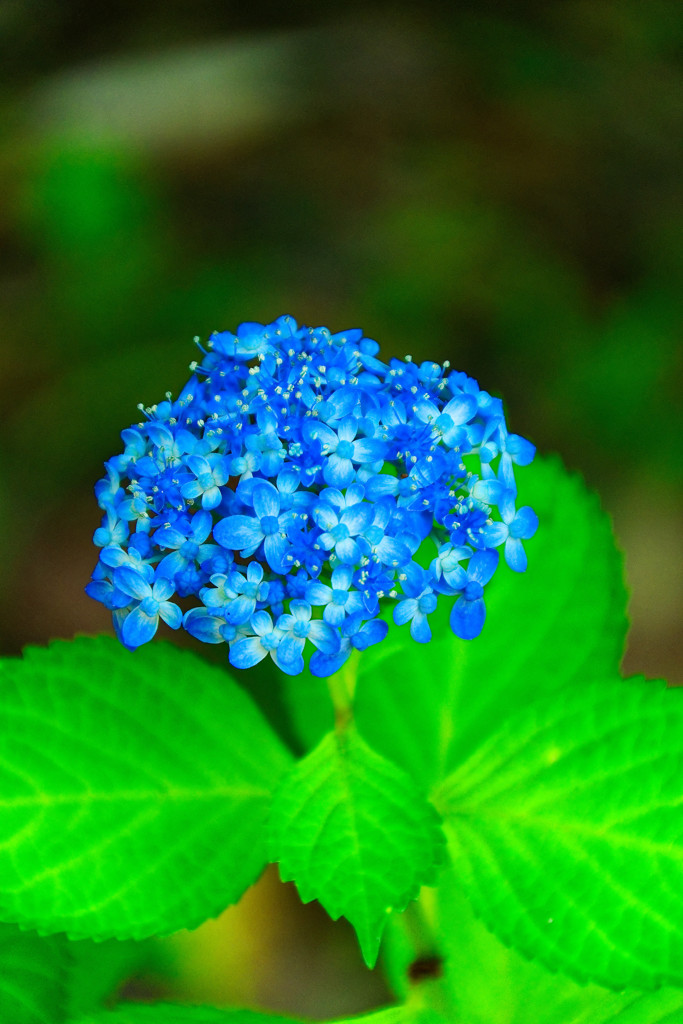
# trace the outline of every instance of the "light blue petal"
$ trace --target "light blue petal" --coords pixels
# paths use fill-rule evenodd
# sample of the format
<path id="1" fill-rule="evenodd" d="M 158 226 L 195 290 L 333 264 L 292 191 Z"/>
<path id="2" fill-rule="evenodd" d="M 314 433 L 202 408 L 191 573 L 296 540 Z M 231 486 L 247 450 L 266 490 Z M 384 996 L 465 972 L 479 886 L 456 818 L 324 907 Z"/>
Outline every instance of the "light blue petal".
<path id="1" fill-rule="evenodd" d="M 259 637 L 247 637 L 235 641 L 230 645 L 229 658 L 230 663 L 235 667 L 241 669 L 245 669 L 254 666 L 264 659 L 268 653 L 261 643 Z"/>
<path id="2" fill-rule="evenodd" d="M 469 562 L 467 573 L 469 579 L 477 582 L 484 586 L 492 577 L 498 565 L 499 559 L 498 552 L 493 550 L 487 550 L 485 551 L 478 551 L 473 554 Z"/>
<path id="3" fill-rule="evenodd" d="M 508 526 L 504 523 L 500 522 L 496 522 L 491 525 L 484 527 L 478 538 L 478 543 L 488 548 L 494 548 L 505 542 L 508 536 Z"/>
<path id="4" fill-rule="evenodd" d="M 365 495 L 365 489 L 364 485 L 358 482 L 354 482 L 347 490 L 344 499 L 344 507 L 348 508 L 349 507 L 357 504 L 362 501 Z"/>
<path id="5" fill-rule="evenodd" d="M 121 634 L 123 642 L 131 648 L 136 648 L 151 640 L 157 631 L 158 625 L 158 615 L 150 616 L 144 613 L 140 608 L 136 608 L 126 617 L 121 627 Z"/>
<path id="6" fill-rule="evenodd" d="M 472 495 L 476 500 L 484 502 L 489 505 L 497 505 L 504 493 L 505 489 L 499 481 L 495 480 L 478 480 L 472 490 Z"/>
<path id="7" fill-rule="evenodd" d="M 430 642 L 432 636 L 430 627 L 426 615 L 418 611 L 412 621 L 410 630 L 411 637 L 418 643 L 426 643 Z"/>
<path id="8" fill-rule="evenodd" d="M 152 594 L 155 600 L 162 602 L 167 600 L 174 592 L 175 588 L 172 580 L 162 577 L 157 579 L 152 588 Z"/>
<path id="9" fill-rule="evenodd" d="M 325 608 L 323 614 L 323 618 L 325 622 L 334 627 L 338 627 L 342 625 L 346 618 L 347 613 L 345 607 L 330 602 Z"/>
<path id="10" fill-rule="evenodd" d="M 184 484 L 181 488 L 181 493 L 183 497 L 189 500 L 193 500 L 199 497 L 202 493 L 202 486 L 195 480 Z"/>
<path id="11" fill-rule="evenodd" d="M 309 665 L 310 670 L 313 675 L 323 678 L 332 675 L 338 671 L 348 659 L 353 648 L 351 642 L 347 637 L 342 639 L 338 653 L 331 655 L 327 654 L 320 650 L 314 651 L 311 657 Z"/>
<path id="12" fill-rule="evenodd" d="M 179 606 L 174 603 L 169 601 L 165 601 L 160 604 L 159 609 L 159 615 L 170 628 L 177 629 L 181 626 L 183 618 L 183 613 Z"/>
<path id="13" fill-rule="evenodd" d="M 321 606 L 329 604 L 332 598 L 332 589 L 324 584 L 317 580 L 313 580 L 308 583 L 305 590 L 305 596 L 307 601 L 314 606 Z"/>
<path id="14" fill-rule="evenodd" d="M 314 508 L 312 514 L 315 522 L 323 531 L 329 531 L 338 525 L 339 519 L 337 513 L 331 506 L 322 502 Z"/>
<path id="15" fill-rule="evenodd" d="M 374 619 L 369 622 L 365 623 L 361 629 L 353 638 L 353 644 L 358 650 L 362 651 L 375 644 L 384 640 L 388 632 L 388 625 L 384 620 L 378 619 Z"/>
<path id="16" fill-rule="evenodd" d="M 221 520 L 214 526 L 214 538 L 222 547 L 233 550 L 245 550 L 252 554 L 264 537 L 259 521 L 253 517 L 240 515 L 234 515 Z"/>
<path id="17" fill-rule="evenodd" d="M 370 479 L 365 485 L 366 495 L 369 500 L 376 501 L 388 495 L 396 495 L 398 491 L 399 482 L 397 477 L 384 473 Z"/>
<path id="18" fill-rule="evenodd" d="M 401 579 L 401 587 L 404 593 L 409 597 L 413 597 L 417 598 L 425 587 L 427 582 L 425 570 L 418 564 L 412 561 L 403 567 L 402 573 L 406 576 L 405 580 Z"/>
<path id="19" fill-rule="evenodd" d="M 157 579 L 164 577 L 172 579 L 186 567 L 187 561 L 179 552 L 174 551 L 166 556 L 157 564 L 156 573 Z"/>
<path id="20" fill-rule="evenodd" d="M 348 487 L 352 482 L 354 478 L 353 460 L 333 454 L 326 459 L 323 471 L 323 477 L 326 483 L 340 489 Z"/>
<path id="21" fill-rule="evenodd" d="M 354 453 L 353 457 L 355 461 L 363 463 L 378 462 L 383 460 L 387 451 L 387 446 L 383 441 L 370 439 L 362 439 L 354 442 Z"/>
<path id="22" fill-rule="evenodd" d="M 331 451 L 337 448 L 338 438 L 335 432 L 319 421 L 314 423 L 308 419 L 304 421 L 303 434 L 304 441 L 319 440 L 324 447 L 327 446 Z"/>
<path id="23" fill-rule="evenodd" d="M 304 600 L 298 599 L 292 599 L 289 608 L 291 614 L 296 621 L 303 622 L 308 622 L 311 618 L 312 611 L 310 603 Z"/>
<path id="24" fill-rule="evenodd" d="M 264 551 L 266 559 L 269 565 L 275 572 L 280 573 L 285 572 L 288 567 L 284 561 L 286 555 L 291 546 L 289 540 L 278 533 L 266 537 L 264 543 Z"/>
<path id="25" fill-rule="evenodd" d="M 305 644 L 305 640 L 289 634 L 283 638 L 274 653 L 274 659 L 277 665 L 288 675 L 298 675 L 303 671 L 304 667 L 302 654 Z"/>
<path id="26" fill-rule="evenodd" d="M 498 504 L 498 508 L 503 521 L 509 525 L 515 517 L 516 491 L 508 489 L 504 491 Z"/>
<path id="27" fill-rule="evenodd" d="M 224 620 L 206 613 L 204 609 L 194 608 L 187 612 L 183 619 L 183 625 L 186 631 L 203 642 L 217 644 L 225 641 L 220 633 L 220 629 L 224 624 Z"/>
<path id="28" fill-rule="evenodd" d="M 468 422 L 474 416 L 477 410 L 477 400 L 471 395 L 457 395 L 447 403 L 443 410 L 443 414 L 449 416 L 455 426 Z"/>
<path id="29" fill-rule="evenodd" d="M 348 590 L 352 583 L 354 570 L 350 566 L 342 565 L 333 570 L 331 577 L 332 589 Z"/>
<path id="30" fill-rule="evenodd" d="M 506 438 L 505 447 L 507 452 L 512 456 L 513 460 L 517 465 L 526 466 L 532 462 L 535 456 L 536 448 L 531 442 L 520 436 L 515 434 L 511 434 Z"/>
<path id="31" fill-rule="evenodd" d="M 510 568 L 516 572 L 522 573 L 526 571 L 527 565 L 527 556 L 521 540 L 517 538 L 510 537 L 506 542 L 505 547 L 505 560 Z"/>
<path id="32" fill-rule="evenodd" d="M 314 645 L 325 653 L 332 655 L 338 652 L 340 645 L 340 637 L 338 633 L 323 621 L 319 620 L 315 620 L 311 622 L 309 633 L 309 638 Z"/>
<path id="33" fill-rule="evenodd" d="M 361 533 L 372 523 L 374 516 L 374 508 L 370 503 L 364 502 L 359 502 L 348 507 L 341 515 L 340 520 L 348 529 L 351 535 L 356 535 Z"/>
<path id="34" fill-rule="evenodd" d="M 468 601 L 460 596 L 456 601 L 451 612 L 450 621 L 451 628 L 454 634 L 462 639 L 472 639 L 480 634 L 484 624 L 486 613 L 484 601 L 480 598 L 474 601 Z"/>
<path id="35" fill-rule="evenodd" d="M 238 625 L 248 622 L 255 610 L 255 599 L 241 595 L 229 602 L 224 611 L 226 621 L 233 625 Z"/>
<path id="36" fill-rule="evenodd" d="M 254 511 L 257 517 L 261 519 L 266 516 L 279 516 L 280 510 L 280 497 L 278 492 L 274 485 L 266 481 L 260 481 L 253 487 L 252 498 Z"/>
<path id="37" fill-rule="evenodd" d="M 143 600 L 152 594 L 152 589 L 149 583 L 143 577 L 138 569 L 128 565 L 121 565 L 114 570 L 113 577 L 113 581 L 115 586 L 124 593 L 139 600 Z"/>
<path id="38" fill-rule="evenodd" d="M 408 598 L 398 603 L 393 612 L 393 618 L 396 625 L 403 625 L 410 621 L 417 611 L 417 600 L 414 598 Z"/>
<path id="39" fill-rule="evenodd" d="M 531 507 L 525 506 L 519 509 L 510 528 L 510 532 L 513 537 L 524 539 L 529 539 L 534 535 L 538 527 L 539 523 L 538 517 Z"/>
<path id="40" fill-rule="evenodd" d="M 263 579 L 264 572 L 262 564 L 253 560 L 247 567 L 247 580 L 251 583 L 260 583 Z"/>
<path id="41" fill-rule="evenodd" d="M 251 626 L 255 633 L 262 637 L 269 634 L 273 628 L 272 620 L 269 614 L 264 611 L 257 611 L 252 617 L 251 622 Z"/>
<path id="42" fill-rule="evenodd" d="M 200 455 L 190 455 L 186 458 L 185 462 L 188 468 L 198 477 L 207 474 L 211 475 L 211 466 L 205 457 Z"/>
<path id="43" fill-rule="evenodd" d="M 349 416 L 340 421 L 337 430 L 338 437 L 340 441 L 352 441 L 356 436 L 358 428 L 357 422 L 354 418 Z"/>
<path id="44" fill-rule="evenodd" d="M 218 486 L 214 486 L 205 490 L 202 496 L 202 509 L 207 511 L 218 507 L 222 500 L 222 494 Z"/>
<path id="45" fill-rule="evenodd" d="M 177 529 L 172 527 L 158 529 L 153 536 L 154 542 L 160 547 L 166 549 L 178 549 L 187 539 L 184 533 Z"/>
<path id="46" fill-rule="evenodd" d="M 348 538 L 338 543 L 335 548 L 335 552 L 342 562 L 352 565 L 357 564 L 360 560 L 360 550 L 357 543 L 351 538 Z"/>
<path id="47" fill-rule="evenodd" d="M 401 542 L 393 538 L 385 536 L 376 548 L 378 554 L 383 564 L 392 566 L 398 568 L 406 565 L 411 560 L 411 554 L 409 549 Z"/>

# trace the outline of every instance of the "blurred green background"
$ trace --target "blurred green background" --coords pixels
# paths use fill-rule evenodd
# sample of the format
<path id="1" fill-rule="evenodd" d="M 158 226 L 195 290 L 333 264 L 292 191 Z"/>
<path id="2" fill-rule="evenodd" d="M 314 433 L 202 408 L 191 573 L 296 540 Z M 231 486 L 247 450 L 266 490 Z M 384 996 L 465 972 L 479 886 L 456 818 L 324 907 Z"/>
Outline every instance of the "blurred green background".
<path id="1" fill-rule="evenodd" d="M 82 593 L 96 557 L 90 538 L 99 518 L 91 488 L 140 402 L 153 403 L 185 382 L 195 336 L 288 312 L 301 322 L 339 329 L 361 325 L 387 355 L 445 359 L 506 399 L 510 428 L 533 439 L 541 451 L 557 451 L 600 492 L 625 553 L 633 624 L 625 670 L 683 682 L 682 388 L 683 220 L 680 185 L 683 115 L 683 7 L 669 0 L 540 0 L 421 3 L 350 2 L 325 15 L 319 5 L 120 0 L 98 6 L 81 0 L 5 0 L 0 5 L 0 417 L 0 625 L 4 654 L 32 641 L 110 629 L 108 614 Z M 240 907 L 196 933 L 168 943 L 175 979 L 157 985 L 177 999 L 254 1002 L 322 1016 L 355 1011 L 383 999 L 381 983 L 362 968 L 348 929 L 329 926 L 313 906 L 297 912 L 295 895 L 270 872 Z M 156 982 L 148 978 L 128 991 L 154 995 Z"/>

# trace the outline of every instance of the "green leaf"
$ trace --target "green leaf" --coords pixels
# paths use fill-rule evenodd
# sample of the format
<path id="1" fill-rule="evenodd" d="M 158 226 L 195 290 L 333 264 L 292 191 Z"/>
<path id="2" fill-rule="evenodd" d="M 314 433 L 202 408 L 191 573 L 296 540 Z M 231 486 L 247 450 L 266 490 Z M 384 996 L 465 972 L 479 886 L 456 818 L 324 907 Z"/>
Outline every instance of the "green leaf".
<path id="1" fill-rule="evenodd" d="M 301 1020 L 247 1010 L 227 1010 L 199 1006 L 195 1007 L 170 1004 L 142 1005 L 132 1004 L 78 1019 L 74 1024 L 305 1024 Z M 432 1009 L 420 1007 L 412 1008 L 399 1006 L 336 1021 L 333 1024 L 400 1024 L 447 1024 L 446 1019 Z"/>
<path id="2" fill-rule="evenodd" d="M 27 650 L 23 659 L 8 659 L 0 664 L 0 832 L 7 838 L 0 848 L 0 916 L 47 931 L 65 931 L 73 938 L 141 938 L 197 925 L 240 897 L 265 864 L 265 825 L 273 787 L 291 759 L 249 699 L 227 675 L 193 655 L 158 643 L 130 653 L 110 638 L 82 639 Z"/>
<path id="3" fill-rule="evenodd" d="M 34 932 L 25 932 L 12 925 L 0 925 L 0 1021 L 9 1024 L 54 1024 L 65 1021 L 66 985 L 66 975 L 68 963 L 66 944 L 61 937 L 42 937 Z"/>
<path id="4" fill-rule="evenodd" d="M 69 972 L 68 1001 L 69 1019 L 100 1008 L 119 988 L 123 982 L 135 974 L 154 957 L 155 948 L 152 942 L 119 941 L 114 939 L 98 942 L 84 939 L 69 944 L 71 964 Z"/>
<path id="5" fill-rule="evenodd" d="M 446 977 L 451 985 L 454 1000 L 466 1024 L 612 1024 L 679 1024 L 683 1019 L 683 991 L 673 988 L 661 988 L 654 992 L 623 991 L 618 993 L 594 984 L 582 985 L 562 975 L 549 972 L 537 963 L 529 961 L 513 950 L 504 946 L 475 916 L 470 903 L 463 895 L 458 880 L 448 869 L 441 876 L 438 893 L 439 925 L 442 947 L 446 956 Z"/>
<path id="6" fill-rule="evenodd" d="M 365 961 L 371 967 L 375 964 L 386 919 L 393 910 L 402 911 L 417 894 L 420 886 L 432 880 L 443 853 L 443 837 L 436 813 L 406 773 L 374 752 L 353 728 L 332 732 L 287 775 L 274 797 L 270 825 L 270 857 L 279 863 L 282 880 L 295 882 L 304 903 L 317 898 L 333 919 L 344 915 L 356 929 Z"/>
<path id="7" fill-rule="evenodd" d="M 506 943 L 554 970 L 562 970 L 583 982 L 594 981 L 611 988 L 651 988 L 663 984 L 683 985 L 683 774 L 683 692 L 633 679 L 586 682 L 532 703 L 504 725 L 444 782 L 434 800 L 447 821 L 453 864 L 462 885 L 481 918 Z"/>
<path id="8" fill-rule="evenodd" d="M 78 1019 L 74 1024 L 304 1024 L 291 1018 L 248 1010 L 227 1010 L 204 1006 L 193 1006 L 161 1003 L 152 1005 L 144 1004 L 124 1004 L 111 1011 L 104 1011 Z"/>
<path id="9" fill-rule="evenodd" d="M 531 466 L 518 469 L 519 505 L 530 504 L 537 512 L 541 523 L 536 536 L 527 543 L 529 567 L 525 574 L 516 574 L 502 563 L 487 590 L 487 620 L 480 638 L 465 642 L 453 636 L 448 622 L 450 607 L 441 597 L 439 610 L 430 617 L 434 639 L 426 646 L 412 642 L 405 627 L 391 627 L 387 640 L 361 654 L 358 673 L 355 712 L 359 729 L 374 748 L 406 769 L 427 787 L 471 753 L 511 712 L 541 692 L 556 690 L 569 681 L 614 674 L 622 652 L 626 629 L 625 598 L 620 557 L 614 544 L 609 521 L 578 477 L 567 474 L 557 459 L 537 459 Z"/>

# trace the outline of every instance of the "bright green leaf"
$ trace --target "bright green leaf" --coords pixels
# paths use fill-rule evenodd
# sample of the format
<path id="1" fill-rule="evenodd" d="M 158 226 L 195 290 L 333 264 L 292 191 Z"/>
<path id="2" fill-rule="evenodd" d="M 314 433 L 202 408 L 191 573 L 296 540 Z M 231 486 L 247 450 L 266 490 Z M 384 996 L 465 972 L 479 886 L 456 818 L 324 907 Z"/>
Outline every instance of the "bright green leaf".
<path id="1" fill-rule="evenodd" d="M 227 1010 L 199 1006 L 195 1007 L 170 1004 L 140 1005 L 129 1004 L 113 1010 L 81 1018 L 73 1024 L 304 1024 L 301 1020 L 247 1010 Z M 411 1008 L 400 1006 L 337 1021 L 333 1024 L 453 1024 L 453 1020 L 448 1022 L 438 1013 L 428 1008 Z"/>
<path id="2" fill-rule="evenodd" d="M 42 937 L 34 932 L 23 932 L 13 925 L 0 925 L 0 1021 L 9 1024 L 57 1024 L 66 1020 L 65 1010 L 68 951 L 62 937 Z"/>
<path id="3" fill-rule="evenodd" d="M 8 838 L 0 848 L 0 905 L 2 917 L 49 931 L 65 930 L 72 938 L 141 938 L 197 925 L 240 897 L 265 864 L 265 825 L 272 789 L 289 762 L 287 753 L 243 691 L 226 674 L 189 653 L 158 643 L 130 653 L 110 638 L 82 639 L 27 650 L 23 659 L 8 659 L 0 664 L 0 833 Z"/>
<path id="4" fill-rule="evenodd" d="M 449 602 L 441 598 L 439 610 L 430 617 L 434 639 L 426 646 L 412 642 L 405 627 L 392 627 L 386 640 L 362 654 L 359 664 L 355 710 L 358 726 L 373 747 L 429 786 L 465 757 L 516 708 L 533 699 L 537 693 L 559 688 L 568 681 L 614 674 L 622 652 L 626 628 L 625 597 L 620 560 L 608 520 L 578 477 L 568 474 L 557 459 L 537 459 L 531 466 L 518 469 L 519 505 L 528 504 L 535 508 L 541 522 L 536 536 L 526 543 L 530 567 L 525 574 L 514 573 L 502 563 L 487 590 L 487 620 L 480 638 L 468 642 L 457 639 L 449 629 Z"/>
<path id="5" fill-rule="evenodd" d="M 161 1003 L 153 1005 L 141 1004 L 123 1004 L 112 1011 L 105 1011 L 80 1018 L 73 1024 L 303 1024 L 292 1018 L 260 1013 L 248 1010 L 227 1010 L 204 1006 L 194 1006 Z"/>
<path id="6" fill-rule="evenodd" d="M 652 988 L 661 984 L 683 985 L 683 772 L 683 693 L 641 680 L 614 679 L 569 686 L 526 707 L 503 726 L 445 781 L 434 799 L 448 824 L 454 869 L 480 918 L 507 944 L 552 969 L 613 988 Z"/>
<path id="7" fill-rule="evenodd" d="M 84 939 L 68 944 L 71 961 L 68 978 L 68 996 L 69 1019 L 98 1009 L 117 992 L 123 982 L 136 974 L 154 958 L 155 947 L 153 941 L 144 942 L 109 940 L 100 943 Z"/>
<path id="8" fill-rule="evenodd" d="M 373 751 L 353 728 L 328 734 L 317 747 L 293 768 L 275 795 L 272 807 L 270 849 L 272 859 L 279 862 L 282 880 L 295 882 L 304 903 L 317 898 L 334 920 L 343 915 L 355 926 L 366 963 L 373 967 L 388 913 L 403 910 L 422 885 L 431 881 L 441 860 L 443 838 L 436 813 L 406 773 Z"/>
<path id="9" fill-rule="evenodd" d="M 457 880 L 452 871 L 443 871 L 438 889 L 439 929 L 446 959 L 446 976 L 451 985 L 454 999 L 466 1024 L 613 1024 L 680 1024 L 683 1020 L 683 991 L 673 988 L 661 988 L 654 992 L 623 991 L 618 993 L 594 984 L 582 985 L 560 974 L 550 972 L 503 945 L 474 914 L 471 904 L 463 895 Z"/>

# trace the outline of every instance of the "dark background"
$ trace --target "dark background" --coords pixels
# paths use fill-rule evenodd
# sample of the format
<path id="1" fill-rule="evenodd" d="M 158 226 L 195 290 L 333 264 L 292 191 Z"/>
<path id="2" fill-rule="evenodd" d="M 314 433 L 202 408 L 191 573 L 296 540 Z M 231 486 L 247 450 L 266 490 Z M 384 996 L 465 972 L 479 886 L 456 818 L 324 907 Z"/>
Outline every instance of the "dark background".
<path id="1" fill-rule="evenodd" d="M 82 594 L 96 557 L 90 538 L 100 518 L 91 491 L 104 459 L 120 449 L 119 431 L 138 418 L 136 404 L 156 402 L 187 379 L 195 336 L 288 312 L 301 322 L 341 329 L 360 325 L 390 355 L 449 360 L 506 400 L 509 425 L 547 451 L 557 451 L 599 491 L 626 556 L 633 627 L 624 669 L 683 682 L 682 624 L 682 242 L 681 169 L 683 9 L 673 0 L 565 0 L 561 2 L 347 3 L 325 16 L 316 4 L 248 4 L 134 0 L 107 3 L 7 0 L 0 4 L 0 579 L 0 628 L 4 654 L 55 637 L 109 629 L 108 614 Z M 328 926 L 314 908 L 291 914 L 296 898 L 269 873 L 236 911 L 168 945 L 177 960 L 170 995 L 182 999 L 255 1002 L 323 1016 L 361 1008 L 383 997 L 379 983 L 362 968 L 347 929 Z"/>

